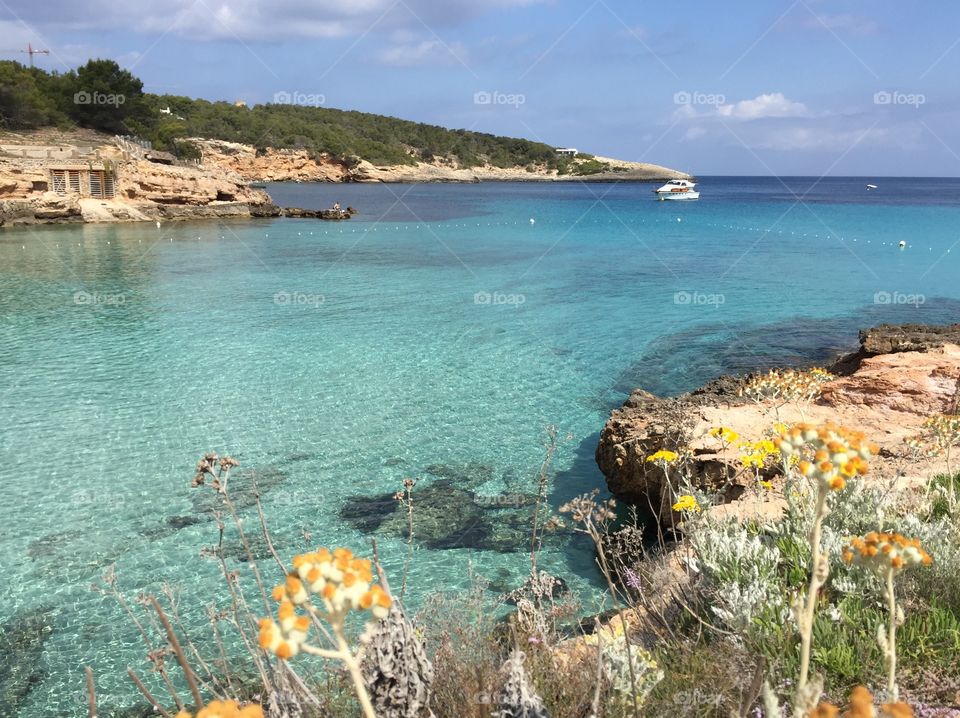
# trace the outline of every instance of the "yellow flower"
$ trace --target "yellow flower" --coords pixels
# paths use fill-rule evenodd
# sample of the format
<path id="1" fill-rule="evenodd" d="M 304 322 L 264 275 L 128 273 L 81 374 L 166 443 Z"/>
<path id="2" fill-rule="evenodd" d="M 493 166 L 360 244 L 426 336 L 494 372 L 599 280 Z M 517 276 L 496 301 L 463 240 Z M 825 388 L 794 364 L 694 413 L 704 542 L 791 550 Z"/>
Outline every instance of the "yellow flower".
<path id="1" fill-rule="evenodd" d="M 615 622 L 607 624 L 601 626 L 597 632 L 587 634 L 583 636 L 583 642 L 588 645 L 598 645 L 602 637 L 603 643 L 609 643 L 624 634 L 623 621 L 615 621 Z"/>
<path id="2" fill-rule="evenodd" d="M 767 490 L 772 490 L 773 486 L 772 482 L 770 481 L 761 481 L 759 482 L 761 487 Z"/>
<path id="3" fill-rule="evenodd" d="M 258 705 L 252 703 L 242 708 L 236 700 L 214 700 L 196 714 L 196 718 L 264 718 L 263 709 Z M 183 710 L 176 714 L 176 718 L 194 718 L 193 714 Z"/>
<path id="4" fill-rule="evenodd" d="M 723 426 L 712 428 L 708 433 L 715 438 L 719 438 L 723 443 L 733 443 L 739 438 L 739 434 L 729 428 Z"/>
<path id="5" fill-rule="evenodd" d="M 741 443 L 740 447 L 741 453 L 740 461 L 745 468 L 763 468 L 768 457 L 777 453 L 777 448 L 774 442 L 768 439 L 764 439 L 753 443 L 746 441 Z"/>
<path id="6" fill-rule="evenodd" d="M 690 495 L 683 495 L 678 498 L 677 503 L 674 503 L 672 507 L 674 511 L 693 511 L 700 512 L 700 506 L 694 497 Z"/>
<path id="7" fill-rule="evenodd" d="M 769 439 L 763 439 L 754 445 L 757 450 L 769 455 L 776 454 L 777 448 L 773 441 Z"/>
<path id="8" fill-rule="evenodd" d="M 759 453 L 742 454 L 740 461 L 745 468 L 763 468 L 765 462 L 766 456 Z"/>
<path id="9" fill-rule="evenodd" d="M 665 450 L 659 450 L 653 454 L 649 455 L 646 459 L 647 462 L 661 461 L 667 463 L 672 463 L 678 460 L 678 453 L 673 451 Z"/>

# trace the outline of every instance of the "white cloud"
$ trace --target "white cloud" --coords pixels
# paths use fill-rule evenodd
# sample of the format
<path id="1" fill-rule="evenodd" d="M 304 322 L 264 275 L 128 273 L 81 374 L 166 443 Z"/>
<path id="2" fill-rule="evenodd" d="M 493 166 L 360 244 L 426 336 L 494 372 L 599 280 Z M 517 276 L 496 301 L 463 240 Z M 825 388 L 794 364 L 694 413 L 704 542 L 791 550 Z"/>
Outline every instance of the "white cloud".
<path id="1" fill-rule="evenodd" d="M 714 144 L 720 143 L 733 147 L 746 147 L 752 150 L 761 150 L 781 152 L 827 152 L 838 155 L 853 149 L 894 149 L 915 148 L 921 145 L 922 129 L 917 124 L 904 124 L 886 127 L 866 126 L 840 126 L 819 122 L 813 123 L 807 122 L 803 124 L 794 123 L 784 127 L 782 123 L 741 126 L 736 129 L 720 126 L 705 127 L 700 125 L 688 128 L 683 135 L 683 141 L 706 140 Z"/>
<path id="2" fill-rule="evenodd" d="M 399 45 L 385 49 L 376 56 L 381 63 L 393 66 L 409 66 L 433 64 L 449 64 L 466 61 L 466 49 L 462 44 L 458 43 L 447 44 L 439 40 L 424 40 L 418 43 Z"/>
<path id="3" fill-rule="evenodd" d="M 88 31 L 122 29 L 145 33 L 168 33 L 200 40 L 208 39 L 277 40 L 308 37 L 323 38 L 358 35 L 373 29 L 387 31 L 410 27 L 422 32 L 425 25 L 438 31 L 458 26 L 474 17 L 493 11 L 539 3 L 548 0 L 409 0 L 399 3 L 394 0 L 163 0 L 127 0 L 119 4 L 106 0 L 48 0 L 39 3 L 32 0 L 9 0 L 11 11 L 28 25 L 44 30 Z"/>
<path id="4" fill-rule="evenodd" d="M 788 118 L 807 117 L 811 114 L 803 103 L 791 101 L 781 92 L 760 95 L 755 98 L 731 104 L 722 104 L 717 107 L 717 112 L 721 117 L 742 120 L 753 120 L 769 118 Z"/>

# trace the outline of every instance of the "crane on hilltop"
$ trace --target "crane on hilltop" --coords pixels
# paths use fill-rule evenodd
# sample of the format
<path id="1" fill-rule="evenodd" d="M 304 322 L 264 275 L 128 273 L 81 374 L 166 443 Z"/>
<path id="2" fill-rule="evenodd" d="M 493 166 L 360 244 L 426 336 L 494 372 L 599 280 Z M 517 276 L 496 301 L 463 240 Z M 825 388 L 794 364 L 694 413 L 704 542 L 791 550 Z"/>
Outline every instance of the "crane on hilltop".
<path id="1" fill-rule="evenodd" d="M 34 67 L 34 55 L 50 55 L 50 49 L 36 49 L 32 47 L 32 43 L 28 43 L 27 49 L 22 49 L 3 51 L 3 54 L 10 54 L 14 53 L 27 54 L 29 55 L 29 63 L 31 68 Z"/>

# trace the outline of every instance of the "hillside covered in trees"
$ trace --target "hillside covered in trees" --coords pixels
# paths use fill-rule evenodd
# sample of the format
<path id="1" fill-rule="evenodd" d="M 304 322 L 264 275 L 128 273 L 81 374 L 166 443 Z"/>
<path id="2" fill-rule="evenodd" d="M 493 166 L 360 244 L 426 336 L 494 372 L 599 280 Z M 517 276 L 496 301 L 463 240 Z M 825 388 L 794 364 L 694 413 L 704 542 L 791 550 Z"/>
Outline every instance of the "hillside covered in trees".
<path id="1" fill-rule="evenodd" d="M 91 60 L 83 66 L 65 73 L 49 72 L 10 61 L 0 61 L 0 130 L 29 130 L 52 125 L 65 129 L 76 126 L 115 134 L 136 135 L 183 158 L 197 152 L 184 138 L 199 137 L 245 143 L 259 148 L 304 149 L 312 153 L 327 154 L 350 163 L 366 160 L 374 164 L 399 165 L 444 158 L 467 168 L 487 164 L 499 167 L 539 166 L 566 172 L 572 168 L 570 160 L 558 157 L 551 146 L 542 143 L 463 130 L 455 130 L 368 113 L 290 104 L 265 104 L 249 107 L 185 97 L 144 93 L 142 81 L 110 60 Z"/>

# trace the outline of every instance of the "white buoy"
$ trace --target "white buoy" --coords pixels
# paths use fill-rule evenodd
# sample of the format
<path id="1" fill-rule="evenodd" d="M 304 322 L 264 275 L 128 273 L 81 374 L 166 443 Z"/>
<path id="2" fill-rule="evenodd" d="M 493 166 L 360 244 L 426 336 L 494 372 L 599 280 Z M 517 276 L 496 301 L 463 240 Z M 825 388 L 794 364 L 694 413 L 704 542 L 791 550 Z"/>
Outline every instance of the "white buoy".
<path id="1" fill-rule="evenodd" d="M 906 247 L 906 243 L 904 240 L 900 240 L 898 244 L 898 245 L 900 249 L 904 249 Z"/>
<path id="2" fill-rule="evenodd" d="M 683 220 L 679 217 L 677 217 L 676 220 L 678 223 L 682 221 Z"/>
<path id="3" fill-rule="evenodd" d="M 532 225 L 536 223 L 536 221 L 534 218 L 530 218 L 528 223 Z"/>
<path id="4" fill-rule="evenodd" d="M 161 223 L 158 219 L 155 224 L 156 224 L 157 229 L 160 229 L 161 225 Z"/>

